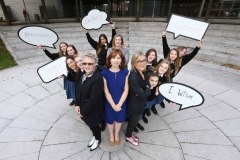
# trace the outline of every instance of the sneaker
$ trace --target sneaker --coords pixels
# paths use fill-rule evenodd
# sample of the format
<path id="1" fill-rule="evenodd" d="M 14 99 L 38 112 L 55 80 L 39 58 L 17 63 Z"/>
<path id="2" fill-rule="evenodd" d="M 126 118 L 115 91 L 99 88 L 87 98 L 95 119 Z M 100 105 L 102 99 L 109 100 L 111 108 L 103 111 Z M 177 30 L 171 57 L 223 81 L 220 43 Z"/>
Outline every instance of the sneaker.
<path id="1" fill-rule="evenodd" d="M 142 131 L 144 131 L 144 128 L 141 124 L 137 123 L 136 127 Z"/>
<path id="2" fill-rule="evenodd" d="M 88 147 L 90 147 L 94 144 L 95 140 L 95 137 L 93 137 L 90 141 L 88 145 Z"/>
<path id="3" fill-rule="evenodd" d="M 136 133 L 140 132 L 139 131 L 136 126 L 134 129 L 135 134 Z"/>
<path id="4" fill-rule="evenodd" d="M 150 108 L 146 109 L 145 108 L 145 113 L 148 117 L 149 116 L 151 115 Z"/>
<path id="5" fill-rule="evenodd" d="M 126 136 L 126 141 L 130 143 L 135 146 L 138 146 L 139 144 L 139 142 L 138 141 L 134 141 L 136 140 L 132 137 L 128 138 Z"/>
<path id="6" fill-rule="evenodd" d="M 146 117 L 144 113 L 142 117 L 144 123 L 148 123 L 148 119 Z"/>
<path id="7" fill-rule="evenodd" d="M 155 104 L 154 107 L 153 105 L 151 109 L 154 114 L 157 115 L 158 113 L 155 107 Z"/>
<path id="8" fill-rule="evenodd" d="M 163 108 L 165 108 L 165 106 L 164 102 L 160 102 L 160 106 Z"/>
<path id="9" fill-rule="evenodd" d="M 68 105 L 72 106 L 76 103 L 75 102 L 73 99 L 72 102 Z"/>
<path id="10" fill-rule="evenodd" d="M 95 140 L 90 149 L 90 151 L 92 151 L 96 149 L 96 147 L 97 149 L 101 141 L 99 140 Z"/>

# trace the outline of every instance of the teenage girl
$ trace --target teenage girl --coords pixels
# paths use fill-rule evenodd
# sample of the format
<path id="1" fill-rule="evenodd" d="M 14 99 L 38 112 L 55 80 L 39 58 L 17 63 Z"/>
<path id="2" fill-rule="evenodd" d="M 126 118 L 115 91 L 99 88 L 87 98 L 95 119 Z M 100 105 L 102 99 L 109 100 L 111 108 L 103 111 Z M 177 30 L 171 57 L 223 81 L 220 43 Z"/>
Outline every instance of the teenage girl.
<path id="1" fill-rule="evenodd" d="M 157 64 L 157 53 L 156 49 L 152 49 L 154 48 L 150 49 L 146 52 L 147 63 L 146 70 L 147 73 L 152 72 L 153 72 L 154 68 Z"/>
<path id="2" fill-rule="evenodd" d="M 111 48 L 112 46 L 112 40 L 115 35 L 116 35 L 116 33 L 115 26 L 116 28 L 116 23 L 112 23 L 111 25 L 112 29 L 112 38 L 110 42 L 108 44 L 108 40 L 106 35 L 104 34 L 100 34 L 98 41 L 98 42 L 93 39 L 90 35 L 88 31 L 86 33 L 87 39 L 89 43 L 96 51 L 96 53 L 98 57 L 98 65 L 102 66 L 102 67 L 106 65 L 106 57 L 108 48 Z"/>

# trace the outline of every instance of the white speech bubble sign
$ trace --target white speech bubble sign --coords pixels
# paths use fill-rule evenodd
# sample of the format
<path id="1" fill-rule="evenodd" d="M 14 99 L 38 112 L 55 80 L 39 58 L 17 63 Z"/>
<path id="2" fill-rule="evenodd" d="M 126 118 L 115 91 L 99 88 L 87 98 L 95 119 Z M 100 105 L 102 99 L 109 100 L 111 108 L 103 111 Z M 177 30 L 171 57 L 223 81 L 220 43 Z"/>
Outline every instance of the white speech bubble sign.
<path id="1" fill-rule="evenodd" d="M 98 9 L 94 9 L 90 11 L 87 16 L 84 17 L 81 22 L 82 27 L 88 30 L 95 29 L 95 30 L 99 29 L 105 24 L 109 24 L 110 22 L 106 20 L 107 18 L 107 14 L 105 12 L 97 10 Z"/>
<path id="2" fill-rule="evenodd" d="M 38 46 L 36 45 L 41 45 L 45 47 L 56 48 L 54 45 L 58 40 L 59 39 L 57 33 L 50 29 L 45 27 L 39 26 L 26 26 L 20 29 L 19 29 L 18 33 L 18 37 L 24 42 L 31 45 Z"/>
<path id="3" fill-rule="evenodd" d="M 165 98 L 170 100 L 180 105 L 179 111 L 180 110 L 198 106 L 204 103 L 204 98 L 202 94 L 198 91 L 191 87 L 184 84 L 178 83 L 172 82 L 174 83 L 165 83 L 161 85 L 160 84 L 159 91 Z"/>
<path id="4" fill-rule="evenodd" d="M 166 29 L 166 31 L 174 33 L 174 39 L 181 35 L 183 36 L 197 40 L 202 40 L 208 28 L 209 24 L 209 23 L 204 22 L 181 16 L 172 14 L 172 15 Z"/>
<path id="5" fill-rule="evenodd" d="M 56 79 L 60 76 L 65 75 L 66 77 L 67 73 L 66 62 L 66 57 L 62 57 L 60 58 L 59 58 L 42 66 L 37 69 L 37 72 L 41 79 L 44 83 L 48 83 Z"/>

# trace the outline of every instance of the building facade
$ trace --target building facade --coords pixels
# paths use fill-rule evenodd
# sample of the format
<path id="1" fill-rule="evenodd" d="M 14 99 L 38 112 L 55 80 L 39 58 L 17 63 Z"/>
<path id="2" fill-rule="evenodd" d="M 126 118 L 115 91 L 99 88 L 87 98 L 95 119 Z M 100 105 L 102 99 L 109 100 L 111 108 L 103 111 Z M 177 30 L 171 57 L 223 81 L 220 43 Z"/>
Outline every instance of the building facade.
<path id="1" fill-rule="evenodd" d="M 132 17 L 130 18 L 136 17 L 137 21 L 140 18 L 165 18 L 169 17 L 171 13 L 173 13 L 190 17 L 209 18 L 213 18 L 240 19 L 240 0 L 0 0 L 1 4 L 0 13 L 0 21 L 3 21 L 9 18 L 10 22 L 21 21 L 31 21 L 29 22 L 39 21 L 50 20 L 48 21 L 59 19 L 70 19 L 72 18 L 78 20 L 85 16 L 91 9 L 96 8 L 100 10 L 104 11 L 108 13 L 109 17 L 120 17 L 125 18 Z M 4 9 L 6 11 L 4 14 Z"/>

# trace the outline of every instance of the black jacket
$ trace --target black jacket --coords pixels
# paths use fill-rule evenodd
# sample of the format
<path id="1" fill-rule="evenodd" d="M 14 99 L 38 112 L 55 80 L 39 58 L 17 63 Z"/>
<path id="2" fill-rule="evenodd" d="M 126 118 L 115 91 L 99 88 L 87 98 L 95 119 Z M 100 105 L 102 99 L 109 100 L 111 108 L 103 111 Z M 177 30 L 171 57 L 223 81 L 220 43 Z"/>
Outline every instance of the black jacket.
<path id="1" fill-rule="evenodd" d="M 101 46 L 101 50 L 99 54 L 98 55 L 98 64 L 102 66 L 104 66 L 106 63 L 107 50 L 112 47 L 112 40 L 115 35 L 116 35 L 116 30 L 114 29 L 112 29 L 112 37 L 111 41 L 106 45 L 108 46 L 103 45 Z M 98 42 L 93 39 L 92 38 L 89 33 L 86 33 L 87 38 L 90 45 L 97 51 L 98 43 Z"/>
<path id="2" fill-rule="evenodd" d="M 52 60 L 55 60 L 60 57 L 59 54 L 60 53 L 50 53 L 47 49 L 43 49 L 44 53 Z"/>
<path id="3" fill-rule="evenodd" d="M 79 82 L 77 95 L 76 104 L 74 105 L 79 106 L 80 106 L 80 112 L 83 117 L 82 118 L 82 119 L 87 125 L 92 126 L 99 125 L 101 121 L 103 112 L 103 94 L 104 96 L 103 87 L 103 79 L 102 77 L 97 70 L 96 70 L 91 77 L 86 78 L 86 79 L 82 84 L 82 78 L 83 76 L 80 77 L 80 81 Z"/>
<path id="4" fill-rule="evenodd" d="M 138 71 L 131 71 L 129 77 L 129 87 L 128 104 L 128 111 L 129 115 L 140 115 L 143 113 L 146 101 L 147 101 L 147 97 L 151 94 L 150 89 L 147 87 L 146 87 L 148 84 L 145 79 L 146 79 L 146 75 L 145 73 L 145 78 L 144 80 Z"/>

